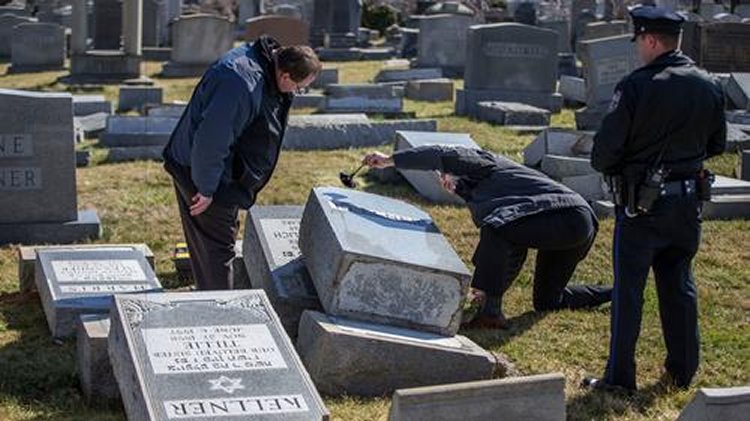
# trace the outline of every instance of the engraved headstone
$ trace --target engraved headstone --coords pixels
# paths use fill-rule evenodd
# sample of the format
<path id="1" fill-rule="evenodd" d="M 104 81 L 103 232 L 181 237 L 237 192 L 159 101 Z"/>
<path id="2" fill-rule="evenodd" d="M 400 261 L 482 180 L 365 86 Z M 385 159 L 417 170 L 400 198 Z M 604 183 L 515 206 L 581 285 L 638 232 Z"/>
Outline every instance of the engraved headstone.
<path id="1" fill-rule="evenodd" d="M 554 31 L 515 23 L 503 23 L 472 26 L 469 30 L 467 66 L 464 89 L 457 92 L 456 113 L 462 115 L 475 115 L 477 111 L 477 103 L 481 101 L 494 101 L 519 102 L 557 112 L 562 107 L 562 98 L 556 91 L 558 60 L 557 50 L 558 36 Z"/>
<path id="2" fill-rule="evenodd" d="M 98 218 L 94 212 L 77 212 L 73 114 L 73 104 L 71 95 L 66 93 L 47 93 L 0 89 L 0 113 L 3 117 L 0 127 L 0 195 L 2 202 L 0 209 L 0 244 L 9 243 L 68 243 L 85 238 L 98 237 L 100 229 Z"/>
<path id="3" fill-rule="evenodd" d="M 265 291 L 289 336 L 296 337 L 300 318 L 303 311 L 307 309 L 320 309 L 320 303 L 306 267 L 298 245 L 300 222 L 304 208 L 300 206 L 253 206 L 248 212 L 243 243 L 243 256 L 252 287 Z"/>
<path id="4" fill-rule="evenodd" d="M 327 420 L 329 414 L 292 345 L 264 292 L 255 290 L 122 295 L 116 296 L 111 315 L 112 324 L 109 340 L 109 353 L 128 419 L 135 420 L 203 419 L 221 419 L 225 418 L 297 421 L 308 420 Z"/>
<path id="5" fill-rule="evenodd" d="M 313 7 L 312 27 L 311 34 L 311 42 L 313 46 L 319 46 L 323 45 L 325 37 L 328 34 L 339 36 L 350 34 L 356 42 L 356 35 L 361 22 L 362 8 L 362 4 L 361 0 L 315 0 Z"/>
<path id="6" fill-rule="evenodd" d="M 382 396 L 400 388 L 489 379 L 492 375 L 495 367 L 495 357 L 464 336 L 458 335 L 450 337 L 408 329 L 347 319 L 312 311 L 305 311 L 302 316 L 297 344 L 298 351 L 320 391 L 332 395 Z"/>
<path id="7" fill-rule="evenodd" d="M 117 50 L 121 48 L 121 43 L 123 16 L 123 0 L 96 0 L 93 4 L 93 37 L 94 48 L 100 50 Z"/>
<path id="8" fill-rule="evenodd" d="M 108 147 L 124 147 L 155 146 L 162 147 L 166 145 L 172 132 L 180 119 L 172 117 L 164 117 L 115 115 L 111 115 L 107 119 L 106 131 L 100 135 L 100 145 Z"/>
<path id="9" fill-rule="evenodd" d="M 38 20 L 34 18 L 18 16 L 11 14 L 0 14 L 0 57 L 6 58 L 11 57 L 12 51 L 12 43 L 13 33 L 15 26 L 25 23 L 34 23 Z"/>
<path id="10" fill-rule="evenodd" d="M 257 40 L 260 36 L 265 34 L 270 36 L 285 46 L 296 45 L 309 45 L 309 25 L 300 19 L 291 17 L 270 15 L 255 17 L 247 20 L 245 26 L 245 40 L 249 42 Z"/>
<path id="11" fill-rule="evenodd" d="M 326 89 L 326 95 L 325 111 L 331 113 L 399 113 L 403 111 L 403 90 L 392 85 L 378 84 L 329 84 Z"/>
<path id="12" fill-rule="evenodd" d="M 231 20 L 220 16 L 205 14 L 197 14 L 195 15 L 184 15 L 171 23 L 172 44 L 173 46 L 169 62 L 164 64 L 163 75 L 171 77 L 178 77 L 199 76 L 216 60 L 223 54 L 232 48 L 234 40 L 234 26 Z"/>
<path id="13" fill-rule="evenodd" d="M 473 140 L 469 134 L 463 133 L 397 131 L 394 151 L 406 150 L 422 146 L 438 145 L 457 146 L 479 149 L 479 147 Z M 410 170 L 398 170 L 401 174 L 414 188 L 419 194 L 431 202 L 441 203 L 464 204 L 463 200 L 458 196 L 445 190 L 442 186 L 438 174 L 434 171 Z"/>
<path id="14" fill-rule="evenodd" d="M 388 421 L 447 421 L 452 420 L 479 421 L 495 418 L 502 414 L 501 420 L 516 421 L 526 420 L 549 421 L 562 421 L 566 419 L 565 389 L 565 378 L 561 373 L 475 382 L 439 385 L 439 386 L 399 390 L 394 393 Z"/>
<path id="15" fill-rule="evenodd" d="M 23 23 L 14 27 L 12 37 L 12 43 L 11 66 L 8 71 L 15 73 L 63 69 L 66 53 L 65 28 L 59 25 L 50 23 Z"/>
<path id="16" fill-rule="evenodd" d="M 426 212 L 401 201 L 354 190 L 320 186 L 311 191 L 302 219 L 300 234 L 300 247 L 324 309 L 328 314 L 434 332 L 446 335 L 455 335 L 460 323 L 462 302 L 467 291 L 470 277 L 468 270 Z"/>
<path id="17" fill-rule="evenodd" d="M 427 16 L 419 21 L 418 55 L 417 61 L 418 67 L 434 67 L 441 68 L 444 74 L 451 77 L 462 75 L 466 66 L 467 44 L 467 35 L 469 27 L 476 22 L 472 16 L 460 15 L 446 15 Z"/>
<path id="18" fill-rule="evenodd" d="M 699 65 L 712 72 L 722 73 L 737 72 L 750 72 L 750 42 L 746 42 L 750 37 L 750 26 L 746 23 L 712 23 L 701 25 L 701 33 L 700 37 L 701 43 Z"/>
<path id="19" fill-rule="evenodd" d="M 89 313 L 108 313 L 113 295 L 134 292 L 161 291 L 161 286 L 152 269 L 141 252 L 134 250 L 93 249 L 87 250 L 56 250 L 46 249 L 37 252 L 35 280 L 51 333 L 55 337 L 66 337 L 74 334 L 78 316 Z"/>

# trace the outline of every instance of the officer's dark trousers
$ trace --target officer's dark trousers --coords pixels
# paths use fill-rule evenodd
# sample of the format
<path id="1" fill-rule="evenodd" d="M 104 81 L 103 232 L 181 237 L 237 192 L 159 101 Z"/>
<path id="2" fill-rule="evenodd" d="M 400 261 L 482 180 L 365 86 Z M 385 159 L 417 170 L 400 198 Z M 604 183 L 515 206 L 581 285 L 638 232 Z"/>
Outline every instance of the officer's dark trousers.
<path id="1" fill-rule="evenodd" d="M 653 268 L 658 296 L 660 317 L 667 351 L 665 367 L 678 386 L 687 387 L 696 371 L 699 363 L 699 335 L 697 321 L 697 293 L 691 268 L 691 262 L 698 249 L 701 232 L 699 203 L 694 196 L 681 197 L 667 197 L 658 200 L 652 212 L 647 215 L 629 218 L 618 208 L 613 245 L 614 286 L 611 316 L 611 330 L 610 353 L 605 376 L 605 382 L 631 389 L 636 389 L 636 367 L 634 355 L 641 324 L 644 288 L 649 269 Z"/>
<path id="2" fill-rule="evenodd" d="M 238 228 L 238 206 L 229 207 L 218 204 L 214 201 L 203 214 L 191 217 L 190 212 L 191 199 L 195 193 L 194 187 L 184 185 L 175 179 L 177 198 L 182 224 L 190 255 L 192 271 L 199 290 L 214 290 L 231 289 L 233 276 L 232 269 L 232 261 L 235 256 L 235 240 Z"/>
<path id="3" fill-rule="evenodd" d="M 490 296 L 502 297 L 513 281 L 518 275 L 527 257 L 527 249 L 532 248 L 538 250 L 534 280 L 533 295 L 534 308 L 538 311 L 554 310 L 564 308 L 576 309 L 600 304 L 609 299 L 609 288 L 592 286 L 567 286 L 578 263 L 586 256 L 594 241 L 597 231 L 597 223 L 593 214 L 587 208 L 576 207 L 557 210 L 545 211 L 535 215 L 526 216 L 497 228 L 486 226 L 480 230 L 480 241 L 473 257 L 475 268 L 472 286 L 485 292 Z"/>

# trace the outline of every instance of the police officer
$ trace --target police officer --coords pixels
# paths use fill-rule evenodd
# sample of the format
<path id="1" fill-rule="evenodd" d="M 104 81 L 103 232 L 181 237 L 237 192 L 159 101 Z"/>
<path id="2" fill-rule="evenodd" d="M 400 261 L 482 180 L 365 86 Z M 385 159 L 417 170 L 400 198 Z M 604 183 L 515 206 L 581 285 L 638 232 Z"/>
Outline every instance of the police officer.
<path id="1" fill-rule="evenodd" d="M 593 307 L 609 301 L 611 296 L 611 287 L 568 284 L 578 263 L 585 258 L 596 236 L 598 225 L 594 212 L 580 195 L 540 173 L 510 160 L 485 151 L 461 147 L 423 146 L 397 152 L 390 156 L 375 152 L 366 156 L 363 162 L 371 167 L 381 168 L 394 165 L 399 169 L 431 170 L 440 172 L 443 188 L 460 196 L 466 201 L 476 227 L 480 227 L 480 240 L 473 258 L 475 270 L 472 282 L 474 301 L 481 309 L 477 317 L 471 322 L 470 327 L 487 328 L 507 328 L 508 324 L 502 309 L 503 296 L 522 268 L 529 248 L 538 249 L 534 279 L 533 304 L 537 311 Z"/>
<path id="2" fill-rule="evenodd" d="M 174 180 L 181 219 L 191 258 L 191 264 L 198 288 L 202 290 L 231 289 L 232 285 L 231 262 L 233 258 L 239 208 L 249 208 L 270 178 L 277 163 L 294 93 L 307 87 L 315 78 L 321 67 L 318 58 L 308 46 L 282 46 L 270 37 L 263 36 L 253 43 L 246 43 L 228 52 L 209 68 L 197 86 L 163 153 L 165 168 Z"/>
<path id="3" fill-rule="evenodd" d="M 636 367 L 634 354 L 640 329 L 645 282 L 650 269 L 654 270 L 663 333 L 667 350 L 664 380 L 683 388 L 689 386 L 699 364 L 699 336 L 697 322 L 697 295 L 691 264 L 699 246 L 701 230 L 701 199 L 706 199 L 710 193 L 710 174 L 703 169 L 703 161 L 724 151 L 726 139 L 723 92 L 718 82 L 679 50 L 683 17 L 661 7 L 643 6 L 631 10 L 637 54 L 644 65 L 626 77 L 617 85 L 609 110 L 596 136 L 592 154 L 592 167 L 607 175 L 617 203 L 613 250 L 614 285 L 611 324 L 610 354 L 603 379 L 587 378 L 582 384 L 591 388 L 636 390 Z"/>

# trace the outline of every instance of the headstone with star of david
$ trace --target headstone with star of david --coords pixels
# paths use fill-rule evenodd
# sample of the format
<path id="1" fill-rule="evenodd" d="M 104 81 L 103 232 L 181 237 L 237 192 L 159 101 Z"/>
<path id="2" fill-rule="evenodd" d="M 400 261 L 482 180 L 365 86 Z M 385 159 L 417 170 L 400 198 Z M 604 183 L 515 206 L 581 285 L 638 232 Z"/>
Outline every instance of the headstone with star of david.
<path id="1" fill-rule="evenodd" d="M 111 311 L 111 329 L 109 339 L 109 354 L 128 420 L 222 420 L 227 419 L 304 421 L 329 419 L 329 413 L 294 349 L 265 293 L 259 290 L 235 290 L 129 295 L 116 296 Z"/>

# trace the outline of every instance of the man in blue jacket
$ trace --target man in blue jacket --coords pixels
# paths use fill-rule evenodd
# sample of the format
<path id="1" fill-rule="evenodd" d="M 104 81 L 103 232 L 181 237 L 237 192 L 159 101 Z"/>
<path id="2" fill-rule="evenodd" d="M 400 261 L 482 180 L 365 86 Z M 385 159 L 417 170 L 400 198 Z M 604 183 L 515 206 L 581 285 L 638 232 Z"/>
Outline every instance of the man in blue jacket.
<path id="1" fill-rule="evenodd" d="M 228 52 L 209 68 L 197 86 L 163 153 L 166 171 L 173 177 L 184 231 L 198 290 L 232 289 L 232 266 L 239 208 L 248 208 L 253 205 L 259 192 L 269 180 L 276 166 L 294 92 L 302 91 L 314 80 L 321 68 L 318 58 L 309 47 L 298 46 L 284 47 L 270 37 L 262 37 L 254 43 L 247 43 Z"/>
<path id="2" fill-rule="evenodd" d="M 472 283 L 474 299 L 482 309 L 469 327 L 508 328 L 502 308 L 502 297 L 521 270 L 529 248 L 538 249 L 533 291 L 533 304 L 537 311 L 594 307 L 609 301 L 611 297 L 611 287 L 582 285 L 568 286 L 577 264 L 584 259 L 593 243 L 598 229 L 598 223 L 592 209 L 580 195 L 540 173 L 503 157 L 482 150 L 460 147 L 436 146 L 424 146 L 397 152 L 390 156 L 375 152 L 366 156 L 363 162 L 371 167 L 380 168 L 394 165 L 398 169 L 439 171 L 444 188 L 457 194 L 465 200 L 476 226 L 480 228 L 480 240 L 473 257 L 475 268 Z"/>

